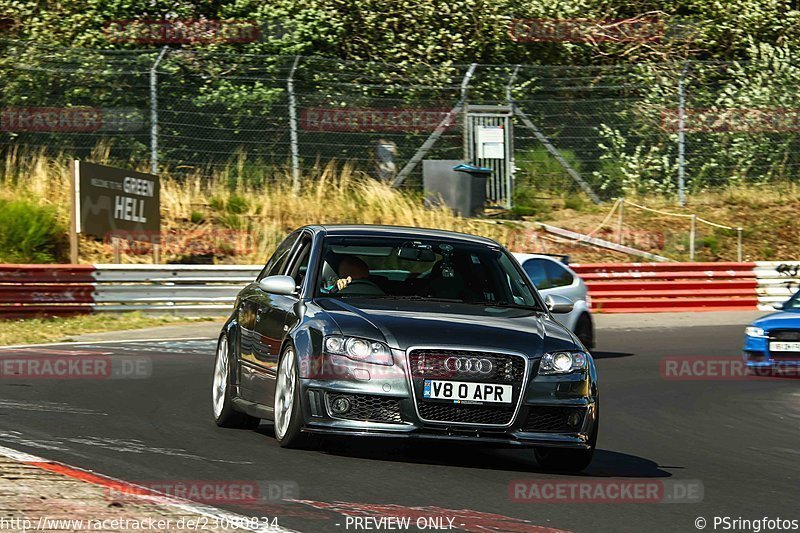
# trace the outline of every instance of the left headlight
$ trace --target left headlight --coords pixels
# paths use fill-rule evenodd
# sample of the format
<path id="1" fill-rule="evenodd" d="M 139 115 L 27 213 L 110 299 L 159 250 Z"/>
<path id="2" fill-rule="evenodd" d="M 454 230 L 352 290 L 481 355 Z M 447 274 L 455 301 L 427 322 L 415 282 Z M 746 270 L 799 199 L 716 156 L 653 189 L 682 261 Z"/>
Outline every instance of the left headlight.
<path id="1" fill-rule="evenodd" d="M 587 354 L 580 352 L 553 352 L 544 354 L 540 362 L 538 373 L 542 375 L 565 374 L 585 368 L 587 364 Z"/>
<path id="2" fill-rule="evenodd" d="M 385 365 L 389 366 L 393 365 L 393 359 L 389 347 L 383 343 L 362 338 L 336 335 L 324 337 L 324 353 L 343 356 L 356 361 Z"/>
<path id="3" fill-rule="evenodd" d="M 766 334 L 763 328 L 758 327 L 754 326 L 747 326 L 745 329 L 745 335 L 752 337 L 766 337 Z"/>

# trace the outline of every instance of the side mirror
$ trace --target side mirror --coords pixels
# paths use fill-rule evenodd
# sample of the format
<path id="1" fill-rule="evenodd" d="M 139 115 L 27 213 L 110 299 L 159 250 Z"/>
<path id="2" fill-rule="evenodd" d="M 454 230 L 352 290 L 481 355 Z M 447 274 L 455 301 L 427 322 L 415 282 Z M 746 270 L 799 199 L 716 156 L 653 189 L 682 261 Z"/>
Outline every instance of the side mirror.
<path id="1" fill-rule="evenodd" d="M 559 295 L 547 295 L 545 298 L 545 304 L 550 312 L 554 314 L 565 314 L 571 312 L 574 307 L 573 301 L 566 297 Z"/>
<path id="2" fill-rule="evenodd" d="M 284 275 L 276 275 L 266 277 L 259 281 L 259 287 L 264 291 L 271 294 L 284 295 L 292 295 L 296 294 L 296 286 L 295 281 L 292 277 Z"/>

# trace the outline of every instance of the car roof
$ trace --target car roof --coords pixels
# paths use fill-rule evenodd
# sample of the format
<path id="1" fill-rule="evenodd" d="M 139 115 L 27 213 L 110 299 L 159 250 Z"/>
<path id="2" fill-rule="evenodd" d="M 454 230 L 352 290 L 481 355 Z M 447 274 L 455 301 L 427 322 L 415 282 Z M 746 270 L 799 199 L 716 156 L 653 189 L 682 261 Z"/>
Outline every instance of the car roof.
<path id="1" fill-rule="evenodd" d="M 457 232 L 437 229 L 400 226 L 380 225 L 336 225 L 308 226 L 316 232 L 323 232 L 328 236 L 361 236 L 422 238 L 445 239 L 495 246 L 500 246 L 497 242 L 489 238 Z"/>

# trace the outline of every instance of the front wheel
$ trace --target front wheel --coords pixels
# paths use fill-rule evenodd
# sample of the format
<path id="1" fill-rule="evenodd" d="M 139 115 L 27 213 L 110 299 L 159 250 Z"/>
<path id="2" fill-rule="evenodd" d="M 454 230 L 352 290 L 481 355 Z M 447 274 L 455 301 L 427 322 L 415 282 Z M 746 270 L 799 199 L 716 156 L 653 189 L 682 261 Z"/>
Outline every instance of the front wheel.
<path id="1" fill-rule="evenodd" d="M 294 348 L 290 344 L 284 350 L 279 363 L 275 392 L 274 407 L 274 425 L 275 437 L 281 447 L 290 448 L 309 447 L 310 439 L 308 435 L 302 433 L 303 419 L 302 405 L 300 399 L 300 389 L 298 373 L 295 358 Z"/>
<path id="2" fill-rule="evenodd" d="M 227 336 L 224 332 L 219 339 L 218 343 L 212 387 L 212 405 L 214 418 L 217 425 L 221 427 L 248 429 L 254 429 L 259 425 L 260 419 L 235 410 L 232 399 L 229 346 Z"/>

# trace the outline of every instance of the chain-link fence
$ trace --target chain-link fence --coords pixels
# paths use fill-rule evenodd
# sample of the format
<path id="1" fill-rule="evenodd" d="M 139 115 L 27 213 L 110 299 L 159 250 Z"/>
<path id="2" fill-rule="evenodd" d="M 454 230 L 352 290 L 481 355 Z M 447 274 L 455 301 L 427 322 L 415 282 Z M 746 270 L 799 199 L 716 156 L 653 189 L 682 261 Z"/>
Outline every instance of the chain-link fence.
<path id="1" fill-rule="evenodd" d="M 22 147 L 87 159 L 100 150 L 108 160 L 172 172 L 214 173 L 224 167 L 233 178 L 295 179 L 311 168 L 332 160 L 349 163 L 377 178 L 419 187 L 421 167 L 407 164 L 421 158 L 464 159 L 466 153 L 464 123 L 470 105 L 504 105 L 513 111 L 514 190 L 517 196 L 544 190 L 563 192 L 580 189 L 604 199 L 632 191 L 675 194 L 740 182 L 795 181 L 799 164 L 800 98 L 796 91 L 800 67 L 784 57 L 748 63 L 682 63 L 584 67 L 513 65 L 419 65 L 414 67 L 316 57 L 264 56 L 196 49 L 96 50 L 47 47 L 20 42 L 4 42 L 5 56 L 0 62 L 0 83 L 3 87 L 0 121 L 0 148 L 5 151 Z"/>

